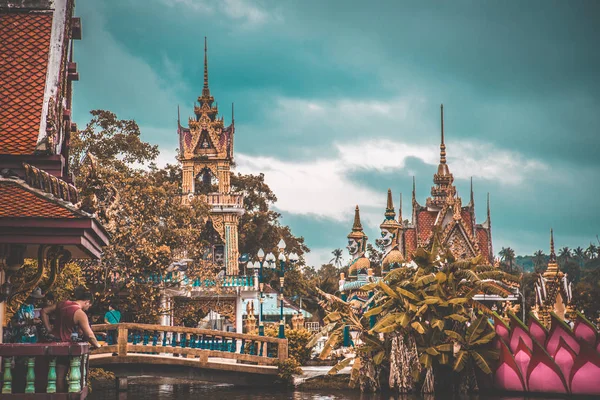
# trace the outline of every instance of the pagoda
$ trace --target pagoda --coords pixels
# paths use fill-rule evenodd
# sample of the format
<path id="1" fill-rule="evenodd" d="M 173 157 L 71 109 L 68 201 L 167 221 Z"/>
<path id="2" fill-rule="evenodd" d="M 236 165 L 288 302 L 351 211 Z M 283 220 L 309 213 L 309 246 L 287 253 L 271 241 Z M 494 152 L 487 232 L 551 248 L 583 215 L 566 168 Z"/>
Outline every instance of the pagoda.
<path id="1" fill-rule="evenodd" d="M 441 130 L 440 159 L 437 171 L 433 179 L 434 185 L 431 189 L 431 197 L 427 198 L 425 206 L 420 205 L 416 198 L 416 185 L 413 177 L 412 200 L 412 219 L 411 223 L 405 223 L 400 216 L 399 222 L 397 245 L 404 259 L 410 260 L 415 250 L 420 247 L 430 250 L 436 241 L 441 245 L 448 248 L 457 259 L 463 259 L 475 257 L 481 255 L 485 263 L 492 264 L 494 259 L 492 245 L 489 194 L 487 204 L 487 219 L 481 224 L 476 224 L 472 179 L 469 203 L 465 206 L 454 185 L 454 178 L 446 161 L 446 149 L 444 133 L 444 122 L 443 105 L 441 105 Z M 394 255 L 394 261 L 398 255 Z"/>
<path id="2" fill-rule="evenodd" d="M 230 125 L 225 127 L 224 118 L 218 116 L 218 108 L 210 92 L 208 77 L 207 43 L 205 37 L 204 60 L 204 84 L 201 95 L 197 98 L 198 104 L 194 104 L 194 117 L 189 118 L 187 127 L 182 126 L 178 114 L 178 129 L 180 154 L 179 159 L 182 164 L 182 202 L 189 203 L 195 196 L 199 196 L 210 206 L 210 219 L 207 223 L 207 230 L 217 232 L 213 247 L 213 260 L 219 265 L 223 265 L 227 276 L 239 275 L 238 262 L 239 255 L 238 244 L 238 230 L 239 218 L 244 212 L 242 194 L 231 192 L 230 181 L 231 167 L 233 163 L 234 149 L 233 143 L 235 130 L 232 105 L 232 120 Z"/>
<path id="3" fill-rule="evenodd" d="M 567 275 L 560 270 L 555 252 L 553 232 L 551 229 L 550 250 L 549 262 L 546 269 L 543 273 L 539 275 L 535 287 L 536 303 L 534 309 L 534 313 L 541 323 L 549 328 L 551 324 L 551 314 L 553 313 L 562 320 L 570 318 L 574 319 L 574 309 L 571 304 L 572 296 L 572 283 L 567 279 Z"/>

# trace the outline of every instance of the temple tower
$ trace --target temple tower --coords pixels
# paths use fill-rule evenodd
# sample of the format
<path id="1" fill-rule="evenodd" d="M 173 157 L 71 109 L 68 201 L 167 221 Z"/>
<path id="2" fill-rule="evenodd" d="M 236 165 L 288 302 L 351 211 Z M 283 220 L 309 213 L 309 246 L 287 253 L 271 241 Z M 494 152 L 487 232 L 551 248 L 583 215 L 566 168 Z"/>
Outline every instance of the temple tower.
<path id="1" fill-rule="evenodd" d="M 181 126 L 178 108 L 178 131 L 180 143 L 180 160 L 182 164 L 182 201 L 187 204 L 196 196 L 200 196 L 210 207 L 210 220 L 207 224 L 212 226 L 219 236 L 219 243 L 214 244 L 213 253 L 213 260 L 223 262 L 226 275 L 238 275 L 238 230 L 239 218 L 244 212 L 242 194 L 230 192 L 230 172 L 233 161 L 234 122 L 233 107 L 231 125 L 224 127 L 224 118 L 218 116 L 218 108 L 210 92 L 208 80 L 207 42 L 205 37 L 204 62 L 204 82 L 202 93 L 194 104 L 194 117 L 189 118 L 187 128 Z"/>
<path id="2" fill-rule="evenodd" d="M 572 295 L 572 284 L 567 280 L 567 275 L 560 270 L 555 253 L 553 232 L 551 229 L 550 248 L 550 255 L 548 265 L 546 271 L 539 276 L 535 286 L 536 298 L 535 313 L 540 321 L 549 328 L 551 324 L 551 313 L 554 312 L 560 319 L 571 318 L 574 310 L 571 303 Z"/>

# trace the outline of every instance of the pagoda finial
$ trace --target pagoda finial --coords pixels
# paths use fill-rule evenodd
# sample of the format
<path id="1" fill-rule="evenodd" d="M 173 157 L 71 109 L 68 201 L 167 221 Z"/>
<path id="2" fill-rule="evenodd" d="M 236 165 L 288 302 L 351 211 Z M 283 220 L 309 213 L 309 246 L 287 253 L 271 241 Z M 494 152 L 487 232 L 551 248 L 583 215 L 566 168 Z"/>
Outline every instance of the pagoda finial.
<path id="1" fill-rule="evenodd" d="M 180 108 L 178 104 L 177 108 L 178 114 L 178 127 L 182 126 L 180 124 Z"/>
<path id="2" fill-rule="evenodd" d="M 551 229 L 550 246 L 550 254 L 549 263 L 556 263 L 556 257 L 554 244 L 553 229 Z"/>
<path id="3" fill-rule="evenodd" d="M 403 224 L 402 209 L 402 193 L 400 193 L 399 205 L 398 218 L 398 222 L 401 224 Z"/>
<path id="4" fill-rule="evenodd" d="M 231 108 L 232 116 L 232 124 L 234 124 L 234 104 L 232 101 L 232 110 Z"/>
<path id="5" fill-rule="evenodd" d="M 490 194 L 488 191 L 487 196 L 487 218 L 489 222 L 490 220 Z"/>
<path id="6" fill-rule="evenodd" d="M 441 134 L 440 155 L 440 163 L 445 165 L 446 161 L 446 149 L 444 141 L 444 120 L 443 105 L 442 103 L 440 107 L 441 113 Z"/>
<path id="7" fill-rule="evenodd" d="M 388 189 L 387 196 L 387 203 L 386 207 L 385 218 L 388 220 L 394 220 L 395 218 L 395 211 L 393 203 L 392 194 L 391 189 Z"/>
<path id="8" fill-rule="evenodd" d="M 203 96 L 205 96 L 209 95 L 208 76 L 208 72 L 207 51 L 207 37 L 205 36 L 204 57 L 204 81 L 203 92 Z"/>
<path id="9" fill-rule="evenodd" d="M 357 205 L 355 210 L 355 214 L 354 221 L 352 229 L 353 232 L 362 231 L 363 231 L 362 225 L 361 224 L 360 217 L 359 206 Z"/>
<path id="10" fill-rule="evenodd" d="M 470 182 L 470 201 L 471 205 L 474 205 L 474 200 L 473 183 L 473 178 L 471 175 Z"/>

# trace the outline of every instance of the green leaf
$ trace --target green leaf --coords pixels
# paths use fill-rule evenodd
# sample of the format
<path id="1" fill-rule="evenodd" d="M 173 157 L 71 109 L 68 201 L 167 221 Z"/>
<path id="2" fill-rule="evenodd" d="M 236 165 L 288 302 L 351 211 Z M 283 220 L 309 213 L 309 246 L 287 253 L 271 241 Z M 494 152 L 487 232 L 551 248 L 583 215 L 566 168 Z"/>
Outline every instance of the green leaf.
<path id="1" fill-rule="evenodd" d="M 450 304 L 462 304 L 468 302 L 469 300 L 468 298 L 464 298 L 460 297 L 462 298 L 454 298 L 447 301 Z"/>
<path id="2" fill-rule="evenodd" d="M 420 334 L 424 334 L 425 332 L 425 330 L 420 322 L 419 322 L 416 321 L 411 324 L 411 327 L 415 330 Z"/>
<path id="3" fill-rule="evenodd" d="M 447 275 L 441 271 L 436 274 L 436 279 L 439 283 L 443 283 L 446 282 L 447 278 Z"/>
<path id="4" fill-rule="evenodd" d="M 388 326 L 393 324 L 398 316 L 398 313 L 393 313 L 385 316 L 378 321 L 375 325 L 369 332 L 380 332 L 380 330 Z"/>
<path id="5" fill-rule="evenodd" d="M 419 361 L 424 368 L 430 368 L 432 364 L 432 357 L 428 353 L 424 353 L 419 357 Z"/>
<path id="6" fill-rule="evenodd" d="M 328 371 L 328 375 L 335 375 L 350 364 L 354 358 L 353 357 L 349 357 L 336 364 L 335 366 Z"/>
<path id="7" fill-rule="evenodd" d="M 378 306 L 369 310 L 362 315 L 365 317 L 369 317 L 371 316 L 378 315 L 383 311 L 383 307 L 382 306 Z"/>
<path id="8" fill-rule="evenodd" d="M 419 316 L 426 311 L 427 311 L 428 307 L 428 305 L 427 304 L 423 304 L 418 310 L 415 315 L 418 316 Z"/>
<path id="9" fill-rule="evenodd" d="M 465 342 L 469 345 L 476 340 L 479 335 L 484 331 L 488 323 L 487 316 L 482 315 L 468 327 L 466 333 Z"/>
<path id="10" fill-rule="evenodd" d="M 434 347 L 430 347 L 425 350 L 426 352 L 427 353 L 433 356 L 436 356 L 440 354 Z"/>
<path id="11" fill-rule="evenodd" d="M 489 362 L 478 352 L 476 351 L 471 351 L 471 355 L 474 360 L 475 360 L 476 364 L 483 372 L 487 374 L 491 374 L 492 373 Z"/>
<path id="12" fill-rule="evenodd" d="M 416 301 L 420 300 L 419 299 L 416 295 L 409 291 L 400 287 L 397 287 L 396 290 L 399 294 L 412 300 Z"/>
<path id="13" fill-rule="evenodd" d="M 380 365 L 382 362 L 385 356 L 385 352 L 384 351 L 380 351 L 380 352 L 376 354 L 373 358 L 375 365 Z"/>
<path id="14" fill-rule="evenodd" d="M 450 314 L 450 315 L 443 317 L 446 319 L 451 319 L 462 323 L 468 321 L 468 318 L 462 315 L 458 314 Z"/>
<path id="15" fill-rule="evenodd" d="M 440 331 L 442 331 L 444 329 L 444 325 L 445 325 L 443 321 L 438 319 L 433 319 L 431 322 L 431 326 L 432 328 L 436 328 Z"/>
<path id="16" fill-rule="evenodd" d="M 455 372 L 460 372 L 466 365 L 468 357 L 468 355 L 467 351 L 463 350 L 461 350 L 456 356 L 453 368 Z"/>
<path id="17" fill-rule="evenodd" d="M 399 298 L 399 295 L 393 290 L 382 280 L 381 279 L 378 283 L 379 287 L 389 296 L 393 298 Z"/>
<path id="18" fill-rule="evenodd" d="M 438 351 L 445 352 L 452 352 L 453 350 L 454 345 L 451 343 L 446 343 L 436 346 L 436 348 Z"/>
<path id="19" fill-rule="evenodd" d="M 444 330 L 444 333 L 451 338 L 457 341 L 462 343 L 464 340 L 464 338 L 458 332 L 451 330 Z"/>
<path id="20" fill-rule="evenodd" d="M 433 304 L 437 304 L 441 302 L 441 299 L 438 297 L 429 297 L 422 301 L 423 304 L 431 305 Z"/>
<path id="21" fill-rule="evenodd" d="M 396 322 L 400 324 L 403 328 L 406 328 L 410 322 L 410 315 L 409 317 L 408 313 L 401 313 L 401 315 L 400 316 L 396 318 Z"/>
<path id="22" fill-rule="evenodd" d="M 486 344 L 492 341 L 496 336 L 496 332 L 494 331 L 493 331 L 484 336 L 477 340 L 469 344 L 472 346 L 476 346 Z"/>
<path id="23" fill-rule="evenodd" d="M 445 353 L 440 353 L 439 357 L 438 358 L 440 364 L 444 365 L 448 364 L 449 360 L 449 355 Z"/>

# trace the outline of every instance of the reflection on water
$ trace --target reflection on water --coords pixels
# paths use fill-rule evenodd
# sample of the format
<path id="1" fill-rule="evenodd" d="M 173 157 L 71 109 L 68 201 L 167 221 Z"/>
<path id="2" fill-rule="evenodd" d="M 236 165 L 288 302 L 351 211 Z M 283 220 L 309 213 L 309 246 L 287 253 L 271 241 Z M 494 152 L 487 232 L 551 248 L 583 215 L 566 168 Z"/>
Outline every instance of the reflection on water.
<path id="1" fill-rule="evenodd" d="M 287 391 L 277 388 L 257 388 L 237 387 L 233 385 L 165 378 L 131 378 L 128 383 L 127 400 L 193 400 L 197 399 L 208 400 L 247 400 L 251 399 L 272 400 L 391 400 L 399 399 L 404 400 L 428 400 L 447 399 L 443 395 L 429 396 L 423 398 L 416 396 L 405 396 L 397 397 L 386 395 L 361 394 L 355 391 L 329 391 L 325 390 L 300 392 L 296 391 Z M 107 389 L 97 388 L 89 395 L 88 400 L 114 400 L 118 398 L 116 390 L 112 388 Z M 459 400 L 527 400 L 527 397 L 478 395 L 465 397 Z M 561 397 L 535 397 L 536 400 L 552 400 L 561 399 Z"/>

